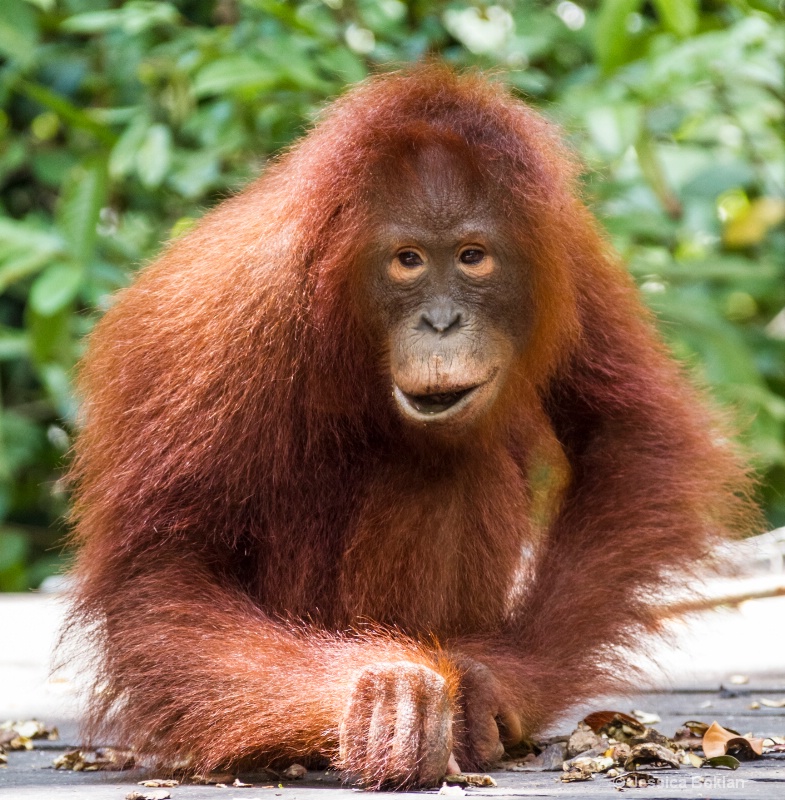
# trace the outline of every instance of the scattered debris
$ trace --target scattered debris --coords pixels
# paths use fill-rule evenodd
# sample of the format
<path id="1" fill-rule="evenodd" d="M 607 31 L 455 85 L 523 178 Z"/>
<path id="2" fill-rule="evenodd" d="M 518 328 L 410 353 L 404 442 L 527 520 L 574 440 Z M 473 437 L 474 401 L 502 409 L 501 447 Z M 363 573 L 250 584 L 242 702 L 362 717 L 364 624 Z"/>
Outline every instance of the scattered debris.
<path id="1" fill-rule="evenodd" d="M 591 765 L 588 759 L 575 764 L 572 766 L 568 766 L 569 761 L 564 763 L 564 771 L 561 777 L 561 782 L 570 782 L 589 781 L 595 779 L 591 769 Z"/>
<path id="2" fill-rule="evenodd" d="M 517 751 L 508 755 L 500 766 L 507 771 L 562 771 L 560 778 L 562 782 L 586 782 L 604 774 L 619 789 L 653 786 L 661 782 L 655 775 L 639 771 L 640 766 L 655 769 L 701 768 L 738 769 L 742 762 L 766 755 L 785 753 L 785 736 L 771 736 L 764 739 L 723 727 L 716 720 L 710 724 L 697 720 L 687 720 L 670 739 L 650 726 L 662 720 L 656 713 L 634 709 L 630 715 L 621 712 L 603 711 L 590 714 L 569 734 L 527 743 Z M 53 761 L 54 768 L 76 771 L 118 771 L 135 768 L 135 761 L 132 752 L 110 747 L 68 750 Z M 35 740 L 57 740 L 59 732 L 34 719 L 25 721 L 7 721 L 0 724 L 0 768 L 7 765 L 6 750 L 31 750 Z M 491 775 L 462 773 L 445 777 L 439 795 L 465 796 L 471 788 L 497 787 Z M 126 795 L 126 800 L 166 800 L 172 796 L 166 789 L 180 786 L 179 780 L 159 778 L 139 781 L 138 785 L 152 791 L 135 791 Z M 244 782 L 228 773 L 191 776 L 187 782 L 224 788 L 252 788 L 254 784 Z M 301 780 L 308 772 L 302 764 L 292 763 L 279 776 L 286 780 Z M 785 698 L 759 698 L 749 708 L 785 709 Z M 741 685 L 745 676 L 733 676 L 729 683 Z"/>
<path id="3" fill-rule="evenodd" d="M 216 788 L 253 788 L 254 784 L 250 783 L 246 783 L 242 782 L 239 778 L 235 778 L 231 784 L 224 782 L 215 783 Z"/>
<path id="4" fill-rule="evenodd" d="M 605 743 L 591 724 L 585 720 L 580 722 L 569 738 L 567 745 L 567 757 L 572 758 L 591 749 L 604 748 Z"/>
<path id="5" fill-rule="evenodd" d="M 639 710 L 633 710 L 631 713 L 636 720 L 645 725 L 652 725 L 661 722 L 661 717 L 657 714 Z"/>
<path id="6" fill-rule="evenodd" d="M 496 782 L 490 775 L 475 773 L 461 773 L 459 774 L 451 775 L 444 777 L 444 783 L 450 786 L 477 787 L 493 787 L 498 786 Z"/>
<path id="7" fill-rule="evenodd" d="M 150 779 L 138 782 L 138 785 L 149 788 L 171 788 L 179 786 L 179 781 L 172 779 Z"/>
<path id="8" fill-rule="evenodd" d="M 740 765 L 740 761 L 732 755 L 723 755 L 705 759 L 702 765 L 703 767 L 718 768 L 727 768 L 733 770 L 737 769 Z"/>
<path id="9" fill-rule="evenodd" d="M 561 780 L 567 782 L 592 780 L 595 775 L 604 773 L 620 789 L 650 786 L 660 782 L 658 778 L 639 770 L 640 766 L 652 769 L 678 769 L 682 766 L 693 768 L 717 768 L 736 769 L 742 761 L 759 757 L 763 754 L 785 753 L 785 737 L 758 738 L 721 727 L 716 721 L 711 724 L 696 720 L 687 720 L 671 739 L 646 724 L 658 716 L 647 712 L 635 711 L 633 716 L 613 711 L 600 711 L 589 715 L 579 724 L 570 736 L 552 737 L 557 746 L 534 742 L 533 749 L 541 752 L 536 756 L 532 754 L 504 768 L 516 771 L 546 769 L 564 755 Z"/>
<path id="10" fill-rule="evenodd" d="M 675 732 L 673 739 L 673 743 L 676 748 L 684 750 L 697 750 L 702 748 L 702 741 L 703 735 L 708 728 L 707 724 L 697 721 L 691 720 L 684 723 L 684 725 Z"/>
<path id="11" fill-rule="evenodd" d="M 730 676 L 729 681 L 732 685 L 745 685 L 749 683 L 749 676 L 741 674 L 735 674 Z"/>
<path id="12" fill-rule="evenodd" d="M 54 768 L 76 771 L 120 771 L 134 768 L 135 762 L 133 754 L 129 751 L 108 747 L 104 747 L 93 750 L 85 750 L 77 749 L 68 751 L 53 761 Z"/>
<path id="13" fill-rule="evenodd" d="M 54 741 L 60 737 L 56 727 L 49 728 L 38 720 L 32 719 L 31 720 L 21 721 L 8 720 L 0 724 L 0 748 L 12 751 L 34 749 L 33 741 L 42 739 Z"/>
<path id="14" fill-rule="evenodd" d="M 288 780 L 300 780 L 306 775 L 307 769 L 302 765 L 298 763 L 293 763 L 282 772 L 282 777 Z"/>
<path id="15" fill-rule="evenodd" d="M 670 748 L 656 742 L 645 742 L 632 747 L 630 755 L 624 763 L 625 769 L 635 772 L 639 766 L 648 766 L 654 768 L 662 768 L 679 769 L 682 759 Z"/>
<path id="16" fill-rule="evenodd" d="M 763 750 L 764 755 L 776 753 L 785 753 L 785 737 L 772 736 L 764 739 L 763 742 L 764 747 Z"/>
<path id="17" fill-rule="evenodd" d="M 763 739 L 747 736 L 741 736 L 735 731 L 723 728 L 715 720 L 703 735 L 703 749 L 708 761 L 720 756 L 729 755 L 734 756 L 741 760 L 751 760 L 761 755 L 763 751 Z"/>
<path id="18" fill-rule="evenodd" d="M 151 791 L 145 792 L 134 791 L 125 795 L 125 800 L 168 800 L 172 794 L 165 789 L 156 789 Z"/>
<path id="19" fill-rule="evenodd" d="M 231 773 L 210 773 L 208 774 L 196 774 L 188 778 L 188 783 L 195 785 L 225 785 L 230 783 L 234 777 Z"/>
<path id="20" fill-rule="evenodd" d="M 599 711 L 588 715 L 584 719 L 582 724 L 589 726 L 596 734 L 608 733 L 609 729 L 617 728 L 625 732 L 625 737 L 640 736 L 645 730 L 645 725 L 634 717 L 621 712 L 611 711 Z"/>
<path id="21" fill-rule="evenodd" d="M 587 751 L 587 753 L 576 757 L 563 763 L 563 768 L 566 772 L 576 768 L 582 769 L 587 768 L 593 773 L 602 773 L 613 767 L 615 762 L 611 757 L 596 753 L 596 751 Z"/>
<path id="22" fill-rule="evenodd" d="M 661 744 L 666 747 L 673 748 L 673 742 L 653 728 L 645 725 L 634 717 L 620 712 L 604 711 L 588 715 L 583 721 L 598 734 L 603 735 L 618 742 L 623 742 L 633 745 L 651 742 Z"/>
<path id="23" fill-rule="evenodd" d="M 610 747 L 606 754 L 610 756 L 616 765 L 623 765 L 629 759 L 633 749 L 626 743 L 618 743 Z"/>
<path id="24" fill-rule="evenodd" d="M 547 771 L 561 771 L 564 760 L 565 762 L 567 751 L 567 743 L 562 741 L 548 745 L 537 757 L 533 758 L 525 768 L 529 769 Z"/>

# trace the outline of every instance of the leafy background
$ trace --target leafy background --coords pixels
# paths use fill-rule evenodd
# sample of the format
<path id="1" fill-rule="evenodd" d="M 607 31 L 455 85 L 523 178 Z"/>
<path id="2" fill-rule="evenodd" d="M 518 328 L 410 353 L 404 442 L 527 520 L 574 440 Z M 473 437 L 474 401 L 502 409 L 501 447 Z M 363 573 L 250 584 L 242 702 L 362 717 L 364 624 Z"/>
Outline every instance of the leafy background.
<path id="1" fill-rule="evenodd" d="M 627 0 L 475 3 L 432 0 L 193 0 L 181 2 L 86 0 L 0 0 L 0 461 L 0 590 L 24 590 L 58 569 L 66 496 L 60 476 L 74 429 L 76 411 L 70 380 L 86 334 L 118 288 L 171 237 L 257 172 L 271 155 L 304 131 L 326 100 L 373 71 L 436 54 L 453 63 L 496 68 L 503 79 L 562 125 L 587 164 L 586 194 L 632 271 L 676 350 L 733 410 L 762 475 L 762 495 L 771 526 L 785 524 L 785 22 L 778 0 Z"/>

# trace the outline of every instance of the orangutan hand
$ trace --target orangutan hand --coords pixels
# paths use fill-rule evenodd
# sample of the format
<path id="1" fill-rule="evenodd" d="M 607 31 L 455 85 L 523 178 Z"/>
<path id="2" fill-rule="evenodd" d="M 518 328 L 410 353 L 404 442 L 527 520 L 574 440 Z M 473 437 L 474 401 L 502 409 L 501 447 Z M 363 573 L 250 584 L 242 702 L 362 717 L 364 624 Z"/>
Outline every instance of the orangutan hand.
<path id="1" fill-rule="evenodd" d="M 505 745 L 517 744 L 522 738 L 521 718 L 506 696 L 502 685 L 487 666 L 475 660 L 461 656 L 455 661 L 462 672 L 459 702 L 454 725 L 455 756 L 462 771 L 470 771 L 483 768 L 499 760 L 504 754 Z"/>
<path id="2" fill-rule="evenodd" d="M 409 662 L 375 663 L 363 669 L 356 678 L 340 727 L 340 766 L 368 787 L 435 786 L 448 771 L 448 761 L 455 772 L 454 758 L 451 762 L 452 732 L 452 712 L 446 680 L 429 667 Z"/>

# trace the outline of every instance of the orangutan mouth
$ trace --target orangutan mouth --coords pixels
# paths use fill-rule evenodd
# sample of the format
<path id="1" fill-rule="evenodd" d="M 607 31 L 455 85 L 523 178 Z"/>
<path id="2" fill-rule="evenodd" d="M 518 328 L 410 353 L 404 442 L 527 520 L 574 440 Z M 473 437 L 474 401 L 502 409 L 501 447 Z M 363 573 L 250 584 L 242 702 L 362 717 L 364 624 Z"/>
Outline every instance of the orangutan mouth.
<path id="1" fill-rule="evenodd" d="M 448 410 L 477 389 L 479 385 L 475 385 L 467 388 L 452 392 L 417 395 L 410 394 L 403 392 L 406 399 L 419 413 L 429 415 L 436 415 Z"/>

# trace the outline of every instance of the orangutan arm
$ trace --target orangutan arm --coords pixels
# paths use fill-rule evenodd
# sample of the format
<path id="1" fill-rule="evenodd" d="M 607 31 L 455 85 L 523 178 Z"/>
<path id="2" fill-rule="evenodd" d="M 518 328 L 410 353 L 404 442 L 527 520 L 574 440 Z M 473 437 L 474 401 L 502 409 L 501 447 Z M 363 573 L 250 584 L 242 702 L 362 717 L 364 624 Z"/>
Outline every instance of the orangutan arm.
<path id="1" fill-rule="evenodd" d="M 133 571 L 132 578 L 103 599 L 102 645 L 109 659 L 104 674 L 110 681 L 94 699 L 88 730 L 92 742 L 110 739 L 156 759 L 165 769 L 184 764 L 188 771 L 201 773 L 248 763 L 265 764 L 279 758 L 289 762 L 316 754 L 326 755 L 368 785 L 433 784 L 444 774 L 450 752 L 454 678 L 445 660 L 399 635 L 336 636 L 302 625 L 271 621 L 240 591 L 227 587 L 194 552 L 148 555 L 149 566 Z"/>

